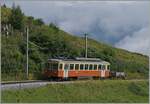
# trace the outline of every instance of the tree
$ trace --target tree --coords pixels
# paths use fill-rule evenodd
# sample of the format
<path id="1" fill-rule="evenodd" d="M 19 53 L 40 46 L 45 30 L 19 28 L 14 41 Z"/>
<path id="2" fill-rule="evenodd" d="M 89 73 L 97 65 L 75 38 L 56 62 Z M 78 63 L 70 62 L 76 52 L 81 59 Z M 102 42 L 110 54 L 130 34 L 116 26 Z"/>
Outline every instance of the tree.
<path id="1" fill-rule="evenodd" d="M 21 10 L 19 5 L 18 7 L 17 5 L 17 7 L 13 4 L 12 10 L 11 11 L 10 22 L 14 29 L 18 29 L 19 30 L 23 28 L 23 19 L 24 15 Z"/>
<path id="2" fill-rule="evenodd" d="M 49 26 L 51 28 L 56 32 L 60 31 L 59 30 L 59 27 L 55 24 L 54 23 L 50 23 Z"/>
<path id="3" fill-rule="evenodd" d="M 6 5 L 4 3 L 2 7 L 6 8 Z"/>
<path id="4" fill-rule="evenodd" d="M 38 26 L 44 25 L 44 24 L 43 20 L 39 18 L 40 19 L 36 19 L 35 21 L 35 25 L 40 25 Z"/>
<path id="5" fill-rule="evenodd" d="M 106 47 L 103 51 L 102 53 L 107 56 L 109 56 L 114 57 L 115 55 L 115 54 L 114 50 L 110 47 Z"/>

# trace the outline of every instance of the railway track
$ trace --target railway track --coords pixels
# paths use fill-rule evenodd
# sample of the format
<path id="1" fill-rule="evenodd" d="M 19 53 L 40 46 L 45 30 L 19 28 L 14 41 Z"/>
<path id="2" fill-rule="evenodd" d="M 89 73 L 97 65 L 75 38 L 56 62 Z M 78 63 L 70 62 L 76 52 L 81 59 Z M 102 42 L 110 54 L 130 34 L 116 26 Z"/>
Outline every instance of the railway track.
<path id="1" fill-rule="evenodd" d="M 38 80 L 33 80 L 31 81 L 22 81 L 8 82 L 2 82 L 1 85 L 1 90 L 4 90 L 17 89 L 32 88 L 34 88 L 44 86 L 48 84 L 52 84 L 63 83 L 72 83 L 72 81 L 62 81 L 60 82 L 56 81 L 52 81 Z"/>
<path id="2" fill-rule="evenodd" d="M 21 81 L 7 81 L 1 82 L 1 85 L 11 84 L 24 83 L 31 83 L 38 82 L 42 82 L 44 80 L 25 80 Z"/>

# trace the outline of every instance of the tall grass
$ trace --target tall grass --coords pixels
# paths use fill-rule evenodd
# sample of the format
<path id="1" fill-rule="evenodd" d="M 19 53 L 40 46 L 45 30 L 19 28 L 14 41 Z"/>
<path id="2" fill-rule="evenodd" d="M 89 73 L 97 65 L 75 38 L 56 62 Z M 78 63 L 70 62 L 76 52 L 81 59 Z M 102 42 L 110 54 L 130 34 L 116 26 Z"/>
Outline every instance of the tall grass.
<path id="1" fill-rule="evenodd" d="M 2 102 L 13 102 L 32 103 L 38 103 L 36 102 L 43 103 L 50 103 L 48 102 L 55 103 L 93 103 L 113 103 L 129 103 L 127 102 L 134 103 L 148 103 L 148 81 L 137 81 L 119 80 L 93 80 L 89 81 L 76 81 L 75 83 L 63 84 L 51 84 L 43 87 L 37 88 L 28 89 L 16 90 L 2 91 Z"/>

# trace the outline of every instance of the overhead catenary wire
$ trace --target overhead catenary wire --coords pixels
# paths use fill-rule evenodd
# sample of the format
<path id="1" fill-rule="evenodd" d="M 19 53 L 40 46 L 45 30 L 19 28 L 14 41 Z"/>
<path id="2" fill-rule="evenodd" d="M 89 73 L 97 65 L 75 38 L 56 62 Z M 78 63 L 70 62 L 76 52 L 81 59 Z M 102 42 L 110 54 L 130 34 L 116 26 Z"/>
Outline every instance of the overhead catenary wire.
<path id="1" fill-rule="evenodd" d="M 28 44 L 31 44 L 42 50 L 47 50 L 49 48 L 43 48 L 35 43 L 31 41 L 28 40 Z M 4 45 L 1 47 L 18 47 L 18 45 Z M 30 47 L 27 48 L 30 49 Z M 25 42 L 25 41 L 24 40 L 24 42 Z"/>

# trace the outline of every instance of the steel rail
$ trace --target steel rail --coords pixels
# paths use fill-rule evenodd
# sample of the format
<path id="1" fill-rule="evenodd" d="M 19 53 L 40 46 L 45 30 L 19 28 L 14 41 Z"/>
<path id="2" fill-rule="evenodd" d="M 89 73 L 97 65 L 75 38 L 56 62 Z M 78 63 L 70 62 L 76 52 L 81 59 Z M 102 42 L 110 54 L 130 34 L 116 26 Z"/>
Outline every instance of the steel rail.
<path id="1" fill-rule="evenodd" d="M 39 80 L 35 80 L 31 81 L 22 81 L 8 82 L 1 82 L 1 90 L 8 90 L 19 89 L 34 88 L 40 87 L 43 86 L 50 84 L 62 84 L 73 83 L 73 81 L 53 81 Z"/>
<path id="2" fill-rule="evenodd" d="M 24 80 L 22 81 L 7 81 L 1 82 L 1 85 L 10 84 L 25 83 L 30 83 L 39 82 L 43 82 L 47 80 Z"/>

